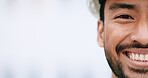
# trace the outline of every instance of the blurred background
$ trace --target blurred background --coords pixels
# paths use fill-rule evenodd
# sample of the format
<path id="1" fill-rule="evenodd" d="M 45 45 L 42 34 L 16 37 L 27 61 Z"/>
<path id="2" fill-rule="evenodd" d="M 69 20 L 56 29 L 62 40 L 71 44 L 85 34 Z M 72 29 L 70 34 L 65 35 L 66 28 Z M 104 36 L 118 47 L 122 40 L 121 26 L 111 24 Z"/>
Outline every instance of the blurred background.
<path id="1" fill-rule="evenodd" d="M 100 48 L 97 43 L 97 19 L 88 11 L 86 0 L 0 0 L 0 78 L 111 78 L 111 71 L 108 65 L 105 57 L 103 48 Z"/>

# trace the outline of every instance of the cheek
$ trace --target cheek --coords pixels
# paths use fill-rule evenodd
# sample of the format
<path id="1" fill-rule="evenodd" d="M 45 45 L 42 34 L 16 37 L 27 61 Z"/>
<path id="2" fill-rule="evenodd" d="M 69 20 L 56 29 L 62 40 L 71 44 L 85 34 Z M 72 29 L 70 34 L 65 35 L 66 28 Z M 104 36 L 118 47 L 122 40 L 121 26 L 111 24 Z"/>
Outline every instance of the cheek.
<path id="1" fill-rule="evenodd" d="M 130 34 L 131 32 L 132 31 L 128 28 L 126 28 L 114 25 L 109 25 L 111 26 L 106 26 L 105 31 L 105 40 L 104 38 L 105 42 L 105 47 L 111 50 L 111 51 L 115 51 L 117 45 L 121 43 L 122 42 L 124 42 L 124 40 L 127 40 L 127 37 L 129 41 L 129 38 L 128 38 Z"/>
<path id="2" fill-rule="evenodd" d="M 123 36 L 122 37 L 122 32 L 119 30 L 111 28 L 108 28 L 104 30 L 106 31 L 105 34 L 105 43 L 106 47 L 110 47 L 108 48 L 115 50 L 116 45 L 120 42 Z"/>

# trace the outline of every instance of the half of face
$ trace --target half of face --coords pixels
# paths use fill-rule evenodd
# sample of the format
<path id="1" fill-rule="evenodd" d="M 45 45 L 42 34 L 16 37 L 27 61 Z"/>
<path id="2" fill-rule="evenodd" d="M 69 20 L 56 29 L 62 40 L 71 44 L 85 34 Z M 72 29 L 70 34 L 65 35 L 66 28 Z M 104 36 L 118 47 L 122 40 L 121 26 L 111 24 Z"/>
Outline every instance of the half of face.
<path id="1" fill-rule="evenodd" d="M 100 21 L 98 21 L 98 44 L 102 47 L 104 47 L 106 56 L 109 64 L 113 71 L 116 76 L 116 77 L 139 78 L 148 78 L 148 0 L 107 0 L 106 5 L 105 3 L 104 18 L 104 22 Z"/>

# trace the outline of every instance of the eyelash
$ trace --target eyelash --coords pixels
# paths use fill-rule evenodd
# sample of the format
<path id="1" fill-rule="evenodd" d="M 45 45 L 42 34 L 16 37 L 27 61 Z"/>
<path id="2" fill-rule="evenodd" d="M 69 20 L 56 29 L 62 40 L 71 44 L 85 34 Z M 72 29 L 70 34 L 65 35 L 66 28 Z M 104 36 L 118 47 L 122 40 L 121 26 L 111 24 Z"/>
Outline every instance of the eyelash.
<path id="1" fill-rule="evenodd" d="M 127 14 L 123 15 L 120 15 L 114 18 L 115 19 L 119 18 L 126 19 L 135 19 L 129 15 L 125 15 Z"/>

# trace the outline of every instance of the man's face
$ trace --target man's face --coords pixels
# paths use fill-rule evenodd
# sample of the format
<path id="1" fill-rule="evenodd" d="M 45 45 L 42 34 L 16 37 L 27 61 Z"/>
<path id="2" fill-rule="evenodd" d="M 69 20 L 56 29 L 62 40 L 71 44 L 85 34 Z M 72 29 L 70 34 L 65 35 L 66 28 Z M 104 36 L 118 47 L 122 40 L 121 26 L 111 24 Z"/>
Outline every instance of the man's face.
<path id="1" fill-rule="evenodd" d="M 120 78 L 148 78 L 148 0 L 107 0 L 105 5 L 104 14 L 104 24 L 100 21 L 99 20 L 98 35 L 98 41 L 100 46 L 104 46 L 105 50 L 105 52 L 108 62 L 114 73 L 114 74 Z"/>

